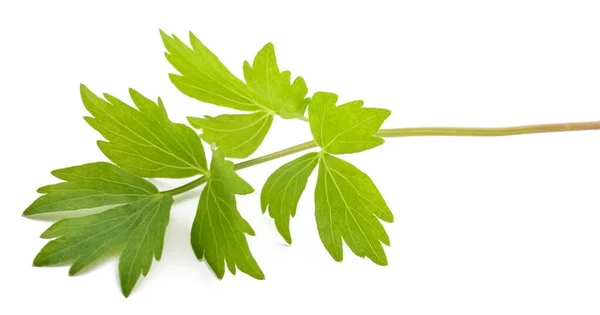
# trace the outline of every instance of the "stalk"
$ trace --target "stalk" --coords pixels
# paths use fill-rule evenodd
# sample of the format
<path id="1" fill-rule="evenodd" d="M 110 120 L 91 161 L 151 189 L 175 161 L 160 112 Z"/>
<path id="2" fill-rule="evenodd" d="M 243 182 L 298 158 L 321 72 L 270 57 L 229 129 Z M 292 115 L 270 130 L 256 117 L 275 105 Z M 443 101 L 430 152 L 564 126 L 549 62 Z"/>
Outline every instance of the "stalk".
<path id="1" fill-rule="evenodd" d="M 252 159 L 234 165 L 234 169 L 238 170 L 260 164 L 282 157 L 306 150 L 313 148 L 317 146 L 316 142 L 312 141 L 309 141 L 304 143 L 281 150 L 276 152 Z M 162 192 L 173 196 L 186 192 L 199 186 L 203 184 L 208 180 L 208 176 L 203 176 L 176 188 Z"/>
<path id="2" fill-rule="evenodd" d="M 531 125 L 494 128 L 474 128 L 452 127 L 399 128 L 387 129 L 380 129 L 375 135 L 386 138 L 403 137 L 430 136 L 454 136 L 477 137 L 490 137 L 509 136 L 529 134 L 594 130 L 600 130 L 600 121 L 588 122 L 566 123 Z M 317 147 L 316 141 L 309 141 L 279 151 L 239 163 L 234 166 L 235 171 L 264 163 L 273 160 L 303 151 Z M 161 192 L 174 196 L 186 192 L 203 184 L 208 180 L 208 176 L 203 176 L 176 188 Z"/>
<path id="3" fill-rule="evenodd" d="M 458 136 L 481 137 L 489 137 L 506 136 L 530 134 L 542 133 L 561 132 L 591 130 L 596 130 L 600 129 L 600 121 L 592 122 L 564 123 L 551 124 L 530 125 L 510 127 L 494 128 L 460 128 L 451 127 L 415 128 L 380 129 L 376 135 L 383 137 L 396 137 L 419 136 Z"/>

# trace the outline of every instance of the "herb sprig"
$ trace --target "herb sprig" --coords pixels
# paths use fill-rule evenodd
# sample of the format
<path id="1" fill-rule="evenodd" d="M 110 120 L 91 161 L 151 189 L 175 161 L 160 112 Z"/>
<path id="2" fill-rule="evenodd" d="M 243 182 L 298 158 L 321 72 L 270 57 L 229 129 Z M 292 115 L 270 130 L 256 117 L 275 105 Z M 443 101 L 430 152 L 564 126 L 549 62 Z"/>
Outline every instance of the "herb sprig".
<path id="1" fill-rule="evenodd" d="M 191 247 L 199 260 L 204 260 L 220 279 L 228 269 L 233 275 L 238 270 L 257 279 L 264 279 L 265 275 L 251 252 L 246 236 L 256 234 L 250 224 L 243 218 L 236 205 L 236 195 L 252 194 L 254 190 L 236 171 L 310 149 L 317 149 L 281 166 L 267 178 L 260 195 L 262 213 L 268 213 L 284 240 L 291 244 L 292 238 L 289 226 L 312 173 L 317 169 L 317 179 L 314 196 L 317 231 L 325 248 L 336 262 L 343 259 L 343 242 L 357 256 L 366 257 L 378 265 L 388 265 L 384 246 L 390 246 L 390 240 L 382 222 L 393 222 L 393 215 L 376 185 L 366 173 L 338 156 L 372 149 L 384 143 L 383 138 L 421 136 L 481 136 L 485 137 L 600 129 L 600 122 L 567 123 L 496 128 L 411 128 L 379 129 L 391 112 L 387 109 L 367 107 L 359 100 L 337 105 L 337 94 L 317 91 L 309 98 L 307 84 L 301 76 L 293 79 L 290 72 L 279 70 L 273 44 L 269 42 L 259 51 L 251 64 L 247 61 L 243 63 L 244 82 L 232 74 L 198 38 L 190 33 L 190 45 L 161 31 L 167 59 L 178 73 L 169 75 L 172 82 L 182 93 L 199 101 L 245 112 L 241 114 L 227 114 L 214 117 L 188 117 L 189 125 L 201 131 L 200 135 L 187 125 L 171 122 L 161 98 L 154 101 L 133 90 L 129 93 L 135 108 L 107 93 L 100 97 L 81 84 L 81 98 L 90 115 L 84 119 L 106 139 L 98 142 L 98 147 L 111 162 L 95 162 L 56 170 L 51 173 L 63 182 L 38 188 L 40 195 L 22 214 L 28 216 L 46 213 L 113 206 L 97 214 L 61 219 L 42 234 L 42 238 L 51 239 L 34 259 L 35 267 L 69 263 L 72 276 L 109 251 L 120 248 L 119 273 L 123 295 L 129 296 L 140 276 L 148 274 L 153 261 L 161 258 L 165 233 L 175 196 L 206 184 L 199 196 L 196 216 L 191 226 Z M 261 145 L 276 116 L 285 119 L 299 119 L 307 122 L 314 140 L 233 165 L 227 158 L 248 158 Z M 184 185 L 161 192 L 144 178 L 187 178 L 200 176 Z M 203 140 L 211 149 L 211 162 L 207 163 Z"/>

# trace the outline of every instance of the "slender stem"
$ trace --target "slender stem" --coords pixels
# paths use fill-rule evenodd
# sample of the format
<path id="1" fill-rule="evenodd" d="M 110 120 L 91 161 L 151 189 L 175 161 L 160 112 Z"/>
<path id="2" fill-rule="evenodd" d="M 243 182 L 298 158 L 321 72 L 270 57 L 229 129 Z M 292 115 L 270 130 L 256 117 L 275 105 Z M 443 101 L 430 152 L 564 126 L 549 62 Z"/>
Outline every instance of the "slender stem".
<path id="1" fill-rule="evenodd" d="M 161 192 L 161 193 L 173 196 L 184 193 L 197 187 L 207 182 L 208 178 L 207 176 L 203 176 L 201 177 L 196 179 L 183 185 L 170 190 L 164 191 Z"/>
<path id="2" fill-rule="evenodd" d="M 234 170 L 239 170 L 263 163 L 282 157 L 313 148 L 315 148 L 317 145 L 315 141 L 309 141 L 304 143 L 287 148 L 279 151 L 256 158 L 239 163 L 234 166 Z"/>
<path id="3" fill-rule="evenodd" d="M 593 122 L 565 123 L 519 126 L 514 127 L 492 128 L 466 128 L 444 127 L 420 128 L 406 128 L 380 129 L 375 135 L 382 137 L 403 137 L 426 136 L 463 136 L 486 137 L 508 136 L 517 135 L 540 133 L 594 130 L 600 129 L 600 121 Z M 304 143 L 294 146 L 266 155 L 239 163 L 234 166 L 234 170 L 239 170 L 263 163 L 302 151 L 317 147 L 316 141 L 309 141 Z M 179 187 L 162 192 L 173 196 L 180 194 L 202 185 L 208 180 L 208 176 L 203 176 Z"/>
<path id="4" fill-rule="evenodd" d="M 317 145 L 315 141 L 309 141 L 304 143 L 281 150 L 276 152 L 252 159 L 234 165 L 234 169 L 238 170 L 260 164 L 282 157 L 306 150 L 316 147 Z M 179 187 L 169 190 L 161 192 L 167 194 L 174 196 L 188 191 L 197 187 L 203 184 L 208 180 L 208 176 L 203 176 Z"/>
<path id="5" fill-rule="evenodd" d="M 565 123 L 552 124 L 532 125 L 511 127 L 497 128 L 453 128 L 455 127 L 412 128 L 380 129 L 377 135 L 381 137 L 396 137 L 419 136 L 464 136 L 487 137 L 505 136 L 529 134 L 539 133 L 560 132 L 572 131 L 593 130 L 600 129 L 600 120 L 593 122 Z"/>

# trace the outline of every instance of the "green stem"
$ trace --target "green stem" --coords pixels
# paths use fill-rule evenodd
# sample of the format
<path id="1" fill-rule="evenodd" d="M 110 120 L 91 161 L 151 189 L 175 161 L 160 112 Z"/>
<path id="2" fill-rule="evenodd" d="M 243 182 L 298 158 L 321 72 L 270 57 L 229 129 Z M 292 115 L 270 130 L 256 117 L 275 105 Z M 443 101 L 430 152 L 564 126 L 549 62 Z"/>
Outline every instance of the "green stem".
<path id="1" fill-rule="evenodd" d="M 495 128 L 457 128 L 453 127 L 431 128 L 407 128 L 385 129 L 380 129 L 377 135 L 381 137 L 396 137 L 419 136 L 464 136 L 487 137 L 505 136 L 529 134 L 539 133 L 560 132 L 572 131 L 593 130 L 600 129 L 600 120 L 593 122 L 565 123 L 552 124 L 531 125 L 511 127 Z"/>
<path id="2" fill-rule="evenodd" d="M 317 145 L 315 141 L 310 141 L 291 147 L 269 154 L 256 158 L 245 161 L 234 165 L 234 170 L 239 170 L 263 163 L 282 157 L 306 150 L 316 147 Z M 161 192 L 167 194 L 174 196 L 188 191 L 197 187 L 203 184 L 208 180 L 208 176 L 203 176 L 179 187 L 169 190 Z"/>
<path id="3" fill-rule="evenodd" d="M 593 122 L 565 123 L 520 126 L 497 128 L 466 128 L 444 127 L 420 128 L 406 128 L 380 129 L 375 135 L 382 137 L 403 137 L 426 136 L 458 136 L 481 137 L 490 137 L 520 135 L 526 134 L 592 130 L 596 130 L 600 129 L 600 121 Z M 256 158 L 239 163 L 234 166 L 234 170 L 239 170 L 260 164 L 292 154 L 317 147 L 316 141 L 310 141 Z M 207 176 L 203 176 L 179 187 L 161 192 L 174 196 L 186 192 L 203 184 L 208 180 Z"/>
<path id="4" fill-rule="evenodd" d="M 256 158 L 239 163 L 234 166 L 234 170 L 239 170 L 263 163 L 289 155 L 316 147 L 317 145 L 315 141 L 309 141 L 304 143 L 287 148 L 279 151 Z"/>
<path id="5" fill-rule="evenodd" d="M 203 184 L 208 180 L 208 176 L 203 176 L 201 177 L 196 179 L 183 185 L 170 190 L 164 191 L 160 193 L 167 194 L 173 196 L 178 195 L 193 189 Z"/>

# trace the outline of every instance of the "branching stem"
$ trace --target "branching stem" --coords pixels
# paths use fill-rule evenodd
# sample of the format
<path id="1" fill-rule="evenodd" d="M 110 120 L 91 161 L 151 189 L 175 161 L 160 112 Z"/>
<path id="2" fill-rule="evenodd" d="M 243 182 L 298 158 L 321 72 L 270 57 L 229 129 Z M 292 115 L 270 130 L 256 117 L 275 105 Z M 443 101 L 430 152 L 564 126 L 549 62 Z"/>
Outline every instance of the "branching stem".
<path id="1" fill-rule="evenodd" d="M 409 128 L 380 129 L 376 135 L 384 138 L 393 137 L 437 136 L 456 136 L 479 137 L 489 137 L 508 136 L 528 134 L 558 132 L 593 130 L 600 130 L 600 121 L 590 122 L 566 123 L 533 125 L 509 127 L 497 128 L 457 128 L 453 127 Z M 313 141 L 310 141 L 294 146 L 269 154 L 239 163 L 234 166 L 234 170 L 239 170 L 263 163 L 289 155 L 317 147 L 317 144 Z M 179 187 L 162 192 L 166 194 L 177 195 L 186 192 L 203 184 L 207 181 L 207 177 L 203 176 Z"/>

